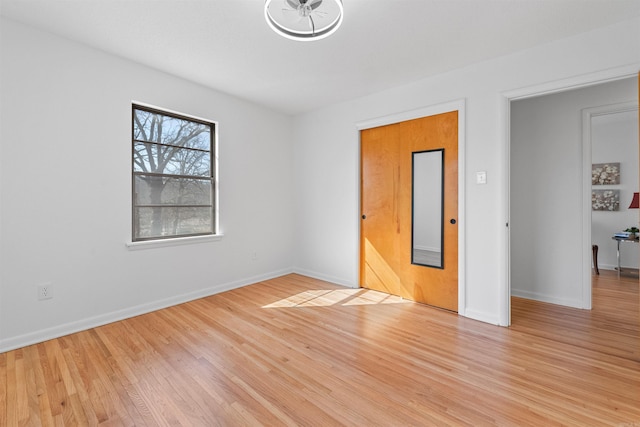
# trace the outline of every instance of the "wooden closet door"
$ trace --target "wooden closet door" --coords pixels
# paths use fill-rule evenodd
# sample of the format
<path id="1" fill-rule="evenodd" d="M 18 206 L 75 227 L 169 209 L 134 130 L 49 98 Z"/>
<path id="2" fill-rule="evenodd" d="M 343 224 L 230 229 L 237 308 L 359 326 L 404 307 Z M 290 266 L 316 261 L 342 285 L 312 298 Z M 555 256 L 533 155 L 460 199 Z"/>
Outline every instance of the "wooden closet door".
<path id="1" fill-rule="evenodd" d="M 361 286 L 450 310 L 457 311 L 458 293 L 458 227 L 457 223 L 458 195 L 458 112 L 445 113 L 361 131 L 361 267 Z M 444 202 L 443 215 L 443 268 L 435 268 L 412 264 L 412 158 L 413 152 L 443 149 Z"/>

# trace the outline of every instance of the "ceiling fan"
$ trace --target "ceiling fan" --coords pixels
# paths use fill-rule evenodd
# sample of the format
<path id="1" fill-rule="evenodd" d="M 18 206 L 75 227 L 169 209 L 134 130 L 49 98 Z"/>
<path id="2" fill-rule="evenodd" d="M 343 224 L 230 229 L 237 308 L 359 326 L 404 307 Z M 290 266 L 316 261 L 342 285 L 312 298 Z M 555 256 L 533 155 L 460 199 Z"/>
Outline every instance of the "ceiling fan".
<path id="1" fill-rule="evenodd" d="M 318 40 L 333 34 L 341 24 L 343 19 L 343 9 L 342 0 L 265 0 L 265 18 L 270 27 L 282 36 L 295 40 Z"/>

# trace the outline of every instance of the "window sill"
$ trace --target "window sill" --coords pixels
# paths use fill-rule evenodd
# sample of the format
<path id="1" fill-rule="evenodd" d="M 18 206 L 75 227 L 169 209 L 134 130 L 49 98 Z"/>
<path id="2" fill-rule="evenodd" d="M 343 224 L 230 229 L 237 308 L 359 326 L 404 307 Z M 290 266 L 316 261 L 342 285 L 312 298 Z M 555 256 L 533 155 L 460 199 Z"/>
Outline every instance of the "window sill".
<path id="1" fill-rule="evenodd" d="M 125 244 L 129 250 L 137 250 L 184 245 L 209 242 L 222 240 L 224 234 L 218 234 L 214 235 L 198 236 L 172 238 L 168 239 L 154 240 L 130 242 L 126 242 Z"/>

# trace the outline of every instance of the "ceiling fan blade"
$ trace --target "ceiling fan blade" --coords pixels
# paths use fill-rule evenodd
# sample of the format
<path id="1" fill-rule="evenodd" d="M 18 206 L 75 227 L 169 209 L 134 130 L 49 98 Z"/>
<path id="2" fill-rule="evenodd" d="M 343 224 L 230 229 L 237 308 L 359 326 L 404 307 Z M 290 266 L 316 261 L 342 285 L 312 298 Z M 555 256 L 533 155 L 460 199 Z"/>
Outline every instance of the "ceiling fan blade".
<path id="1" fill-rule="evenodd" d="M 300 0 L 284 0 L 284 3 L 294 10 L 297 10 L 301 3 L 300 4 Z"/>
<path id="2" fill-rule="evenodd" d="M 321 4 L 322 2 L 322 0 L 311 0 L 307 2 L 307 5 L 313 10 L 317 9 Z"/>

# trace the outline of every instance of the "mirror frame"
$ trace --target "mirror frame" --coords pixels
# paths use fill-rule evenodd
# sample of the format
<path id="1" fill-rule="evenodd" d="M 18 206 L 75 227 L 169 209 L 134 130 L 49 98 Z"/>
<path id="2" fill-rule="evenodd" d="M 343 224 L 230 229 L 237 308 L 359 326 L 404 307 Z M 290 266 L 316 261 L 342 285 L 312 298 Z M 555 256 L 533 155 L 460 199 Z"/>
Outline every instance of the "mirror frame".
<path id="1" fill-rule="evenodd" d="M 440 269 L 444 269 L 444 200 L 445 196 L 444 191 L 444 181 L 445 177 L 444 168 L 445 149 L 443 148 L 412 152 L 411 187 L 411 264 L 421 266 Z M 440 217 L 440 264 L 438 265 L 419 263 L 415 261 L 414 250 L 414 236 L 415 232 L 414 228 L 415 220 L 415 205 L 414 201 L 416 184 L 415 183 L 415 172 L 416 154 L 430 153 L 431 152 L 441 152 L 441 173 L 440 192 L 441 196 Z"/>

